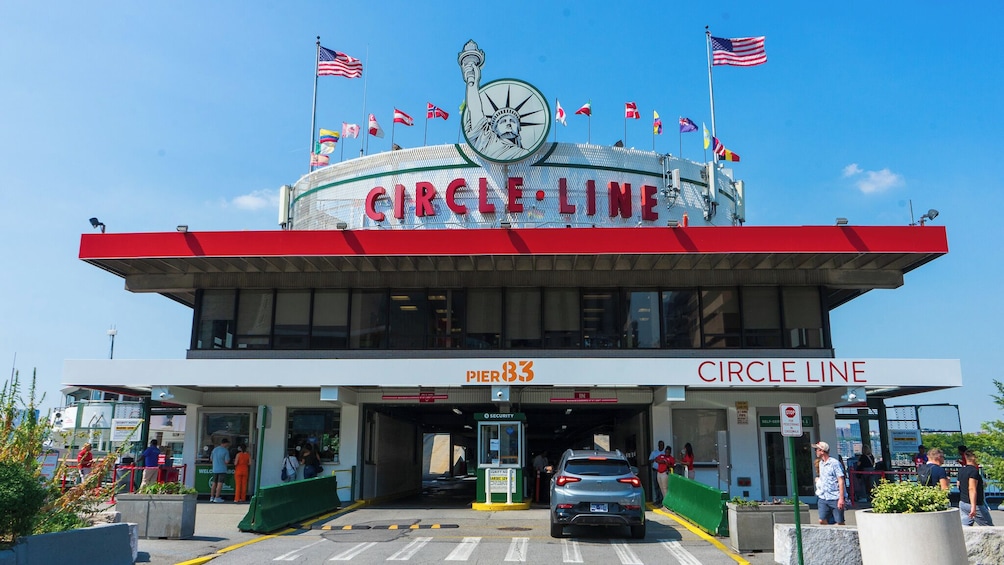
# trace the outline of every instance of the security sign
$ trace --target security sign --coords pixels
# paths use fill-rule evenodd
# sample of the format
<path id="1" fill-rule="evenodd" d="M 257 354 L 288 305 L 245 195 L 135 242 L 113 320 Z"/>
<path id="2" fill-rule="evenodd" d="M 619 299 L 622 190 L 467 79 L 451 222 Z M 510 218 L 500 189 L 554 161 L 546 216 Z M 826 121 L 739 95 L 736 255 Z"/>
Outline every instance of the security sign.
<path id="1" fill-rule="evenodd" d="M 802 421 L 801 416 L 801 409 L 799 404 L 780 404 L 779 408 L 780 412 L 780 420 L 782 436 L 789 437 L 799 437 L 803 435 Z"/>

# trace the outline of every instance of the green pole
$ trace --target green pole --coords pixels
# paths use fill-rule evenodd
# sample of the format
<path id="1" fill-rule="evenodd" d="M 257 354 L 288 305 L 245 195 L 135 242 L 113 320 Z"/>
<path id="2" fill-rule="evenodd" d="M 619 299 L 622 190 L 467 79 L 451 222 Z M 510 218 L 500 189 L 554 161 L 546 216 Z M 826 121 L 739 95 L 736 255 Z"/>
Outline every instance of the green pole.
<path id="1" fill-rule="evenodd" d="M 254 495 L 251 500 L 248 515 L 252 517 L 252 522 L 255 515 L 257 503 L 257 495 L 260 487 L 262 463 L 264 450 L 264 433 L 267 417 L 268 407 L 263 405 L 264 410 L 259 411 L 257 451 L 257 459 Z"/>
<path id="2" fill-rule="evenodd" d="M 799 565 L 804 565 L 800 516 L 800 506 L 798 494 L 798 488 L 796 468 L 796 455 L 794 437 L 789 435 L 789 451 L 791 455 L 791 472 L 792 486 L 794 505 L 794 518 L 796 542 L 798 555 L 798 561 Z"/>

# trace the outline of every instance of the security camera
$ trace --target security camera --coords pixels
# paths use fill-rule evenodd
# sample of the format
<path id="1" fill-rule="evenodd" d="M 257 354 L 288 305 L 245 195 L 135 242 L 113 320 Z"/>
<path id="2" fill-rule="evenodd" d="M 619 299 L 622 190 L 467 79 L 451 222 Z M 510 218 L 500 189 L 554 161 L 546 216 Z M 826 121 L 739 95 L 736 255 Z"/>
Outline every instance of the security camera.
<path id="1" fill-rule="evenodd" d="M 167 393 L 165 392 L 160 392 L 159 395 L 160 398 L 165 398 L 167 395 Z"/>
<path id="2" fill-rule="evenodd" d="M 498 398 L 502 398 L 503 396 L 503 392 L 502 390 L 498 390 L 496 393 L 496 395 Z"/>

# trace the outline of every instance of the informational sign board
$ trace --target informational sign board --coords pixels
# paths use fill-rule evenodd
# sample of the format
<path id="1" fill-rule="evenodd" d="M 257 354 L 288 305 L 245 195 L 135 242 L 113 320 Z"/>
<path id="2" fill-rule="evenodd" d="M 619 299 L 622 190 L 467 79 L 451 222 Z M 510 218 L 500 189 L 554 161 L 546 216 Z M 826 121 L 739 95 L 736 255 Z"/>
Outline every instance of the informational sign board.
<path id="1" fill-rule="evenodd" d="M 801 414 L 801 409 L 799 404 L 779 404 L 780 413 L 781 435 L 787 437 L 799 437 L 803 435 L 802 419 Z"/>
<path id="2" fill-rule="evenodd" d="M 921 433 L 918 429 L 902 430 L 889 430 L 889 448 L 891 453 L 907 453 L 912 454 L 918 452 L 918 446 L 921 442 Z"/>
<path id="3" fill-rule="evenodd" d="M 487 475 L 489 483 L 489 492 L 494 493 L 504 493 L 508 491 L 515 493 L 516 486 L 515 481 L 509 481 L 510 469 L 487 469 Z M 515 472 L 512 476 L 515 477 Z"/>
<path id="4" fill-rule="evenodd" d="M 140 433 L 138 429 L 143 420 L 139 418 L 113 418 L 111 422 L 111 441 L 118 442 L 130 440 L 133 441 L 140 441 Z"/>

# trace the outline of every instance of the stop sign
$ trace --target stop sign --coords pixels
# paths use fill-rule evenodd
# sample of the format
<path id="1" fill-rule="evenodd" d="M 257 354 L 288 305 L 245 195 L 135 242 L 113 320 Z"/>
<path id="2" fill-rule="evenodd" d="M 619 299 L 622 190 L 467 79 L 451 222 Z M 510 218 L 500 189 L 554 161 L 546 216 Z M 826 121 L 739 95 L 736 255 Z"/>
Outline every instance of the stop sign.
<path id="1" fill-rule="evenodd" d="M 799 404 L 779 404 L 781 432 L 782 436 L 799 437 L 803 435 L 801 416 L 801 408 Z"/>
<path id="2" fill-rule="evenodd" d="M 791 406 L 787 406 L 785 409 L 785 414 L 787 418 L 794 418 L 796 414 L 796 412 L 795 408 Z"/>

